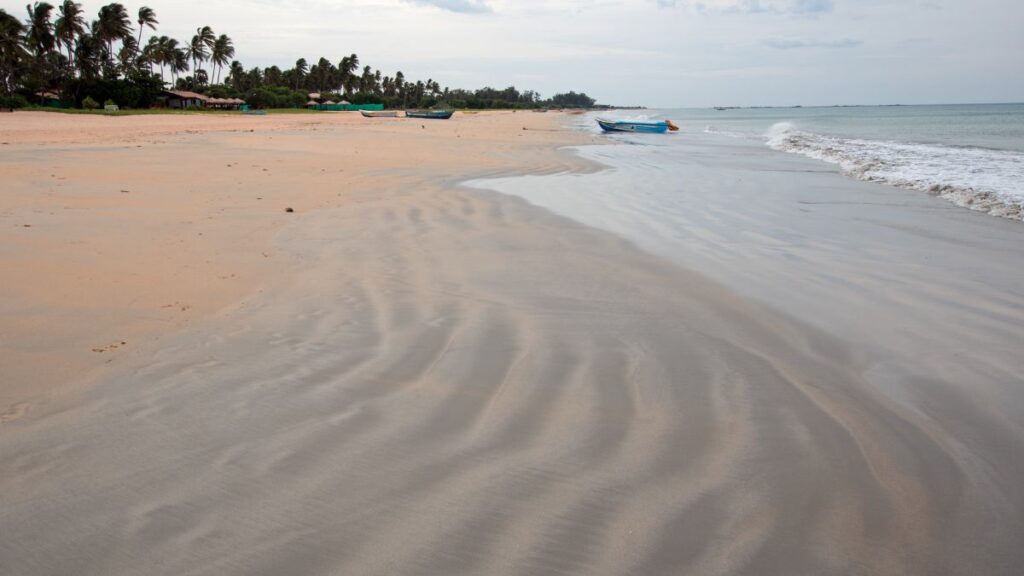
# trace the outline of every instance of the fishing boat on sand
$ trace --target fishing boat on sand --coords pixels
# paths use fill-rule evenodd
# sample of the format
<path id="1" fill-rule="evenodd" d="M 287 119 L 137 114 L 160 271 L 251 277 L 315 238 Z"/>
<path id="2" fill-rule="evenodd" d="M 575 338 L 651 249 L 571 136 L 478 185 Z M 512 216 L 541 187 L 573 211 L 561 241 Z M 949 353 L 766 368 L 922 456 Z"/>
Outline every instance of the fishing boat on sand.
<path id="1" fill-rule="evenodd" d="M 362 116 L 369 118 L 398 118 L 398 111 L 390 110 L 392 111 L 374 111 L 360 110 Z"/>
<path id="2" fill-rule="evenodd" d="M 669 120 L 655 121 L 613 120 L 596 119 L 598 123 L 603 130 L 607 132 L 625 132 L 648 133 L 664 133 L 668 131 L 677 131 L 679 128 Z"/>
<path id="3" fill-rule="evenodd" d="M 453 111 L 441 111 L 427 110 L 423 111 L 411 110 L 406 110 L 405 115 L 408 118 L 433 119 L 450 119 L 454 113 Z"/>

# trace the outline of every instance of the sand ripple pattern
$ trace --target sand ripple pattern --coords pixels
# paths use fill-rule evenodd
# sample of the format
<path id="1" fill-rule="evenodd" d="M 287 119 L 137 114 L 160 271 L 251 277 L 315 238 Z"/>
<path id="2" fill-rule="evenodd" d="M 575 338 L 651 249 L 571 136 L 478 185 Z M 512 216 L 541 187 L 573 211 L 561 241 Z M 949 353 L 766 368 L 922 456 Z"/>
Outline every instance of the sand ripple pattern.
<path id="1" fill-rule="evenodd" d="M 695 275 L 662 264 L 610 235 L 584 228 L 512 199 L 480 193 L 423 188 L 399 198 L 400 189 L 380 191 L 381 199 L 305 216 L 279 240 L 297 263 L 264 291 L 202 328 L 176 336 L 149 362 L 98 386 L 62 411 L 0 431 L 0 572 L 5 574 L 360 575 L 431 574 L 697 574 L 1014 574 L 1024 562 L 1023 446 L 1019 428 L 991 419 L 941 382 L 933 383 L 934 397 L 913 407 L 894 404 L 865 383 L 861 367 L 838 342 L 747 302 Z"/>

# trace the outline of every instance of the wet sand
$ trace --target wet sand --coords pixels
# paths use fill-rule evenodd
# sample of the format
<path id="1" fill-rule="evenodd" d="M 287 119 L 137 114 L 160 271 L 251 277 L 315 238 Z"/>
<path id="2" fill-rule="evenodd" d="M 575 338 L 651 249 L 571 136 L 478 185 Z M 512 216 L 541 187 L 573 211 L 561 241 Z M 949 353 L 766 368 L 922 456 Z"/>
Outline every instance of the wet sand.
<path id="1" fill-rule="evenodd" d="M 1013 574 L 1024 559 L 1017 543 L 1024 527 L 1017 431 L 959 410 L 965 404 L 953 396 L 932 400 L 970 424 L 971 438 L 951 438 L 926 415 L 893 401 L 868 383 L 856 349 L 820 329 L 635 248 L 616 236 L 571 222 L 512 197 L 458 188 L 457 181 L 516 171 L 549 173 L 593 168 L 554 148 L 583 138 L 558 129 L 558 115 L 460 115 L 448 123 L 365 122 L 347 115 L 274 120 L 260 132 L 228 132 L 220 125 L 194 135 L 138 126 L 154 142 L 136 150 L 107 142 L 54 143 L 45 134 L 3 150 L 0 170 L 17 184 L 3 194 L 0 263 L 23 281 L 2 284 L 4 366 L 21 357 L 6 398 L 33 397 L 0 427 L 0 553 L 5 573 L 29 574 Z M 45 367 L 84 343 L 113 340 L 137 328 L 139 345 L 92 353 L 67 378 Z M 170 300 L 196 303 L 186 323 L 146 323 Z M 148 271 L 111 304 L 100 296 L 139 266 Z M 134 194 L 153 195 L 132 213 L 117 203 Z M 90 202 L 78 213 L 56 210 L 79 194 Z M 45 184 L 49 170 L 75 177 L 66 187 Z M 982 473 L 964 468 L 1003 451 Z M 123 262 L 92 275 L 90 262 Z M 33 388 L 32 371 L 51 376 Z M 231 288 L 210 291 L 218 279 Z"/>

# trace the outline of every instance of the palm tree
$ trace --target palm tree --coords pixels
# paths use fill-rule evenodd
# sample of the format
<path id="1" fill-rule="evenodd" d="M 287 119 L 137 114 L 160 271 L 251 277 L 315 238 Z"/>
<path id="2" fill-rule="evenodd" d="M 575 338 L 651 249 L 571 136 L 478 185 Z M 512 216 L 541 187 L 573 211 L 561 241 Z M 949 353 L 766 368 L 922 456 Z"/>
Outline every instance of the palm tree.
<path id="1" fill-rule="evenodd" d="M 161 80 L 164 80 L 164 68 L 169 60 L 167 47 L 170 40 L 167 36 L 151 36 L 146 46 L 143 51 L 145 57 L 151 65 L 158 65 L 160 69 Z"/>
<path id="2" fill-rule="evenodd" d="M 65 0 L 58 8 L 59 15 L 54 26 L 54 33 L 58 44 L 62 44 L 66 47 L 72 74 L 74 71 L 74 62 L 73 45 L 77 37 L 85 34 L 86 30 L 84 15 L 81 4 L 77 3 L 72 0 Z"/>
<path id="3" fill-rule="evenodd" d="M 40 59 L 54 49 L 55 41 L 51 19 L 51 14 L 54 6 L 45 2 L 36 2 L 32 5 L 27 5 L 26 9 L 30 18 L 26 23 L 28 27 L 26 34 L 25 41 L 29 49 L 35 54 L 36 58 Z"/>
<path id="4" fill-rule="evenodd" d="M 93 33 L 99 41 L 106 45 L 108 60 L 114 56 L 113 42 L 132 36 L 131 20 L 125 7 L 119 3 L 112 3 L 100 8 L 97 19 L 93 24 Z"/>
<path id="5" fill-rule="evenodd" d="M 27 59 L 28 55 L 25 50 L 22 41 L 25 26 L 15 17 L 0 8 L 0 90 L 4 93 L 10 93 L 14 87 L 14 80 Z"/>
<path id="6" fill-rule="evenodd" d="M 168 62 L 176 85 L 178 75 L 189 70 L 188 61 L 189 59 L 187 49 L 177 48 L 177 40 L 171 39 L 168 54 Z"/>
<path id="7" fill-rule="evenodd" d="M 180 47 L 177 39 L 161 36 L 161 50 L 162 66 L 165 64 L 171 69 L 172 79 L 175 79 L 177 72 L 185 71 L 178 65 L 179 61 L 186 52 Z M 186 64 L 185 69 L 188 69 Z"/>
<path id="8" fill-rule="evenodd" d="M 329 86 L 327 84 L 334 72 L 332 63 L 325 58 L 321 57 L 315 66 L 310 68 L 309 78 L 310 76 L 311 87 L 315 88 L 317 92 L 324 92 Z"/>
<path id="9" fill-rule="evenodd" d="M 294 70 L 295 70 L 296 81 L 295 88 L 297 90 L 299 89 L 301 80 L 305 76 L 308 71 L 308 66 L 307 62 L 304 58 L 300 58 L 296 61 Z"/>
<path id="10" fill-rule="evenodd" d="M 353 72 L 358 69 L 359 61 L 357 54 L 353 54 L 343 58 L 339 64 L 339 70 L 342 82 L 342 87 L 346 94 L 351 94 L 353 86 L 355 85 L 356 79 Z"/>
<path id="11" fill-rule="evenodd" d="M 204 26 L 197 29 L 197 35 L 193 38 L 198 38 L 198 40 L 203 46 L 202 52 L 208 58 L 209 54 L 216 42 L 216 35 L 210 26 Z"/>
<path id="12" fill-rule="evenodd" d="M 222 69 L 225 64 L 229 63 L 236 53 L 232 41 L 226 34 L 221 34 L 214 43 L 211 53 L 211 60 L 214 66 L 214 83 L 219 83 L 218 68 Z"/>
<path id="13" fill-rule="evenodd" d="M 373 84 L 375 80 L 371 67 L 367 64 L 363 69 L 359 84 L 359 91 L 364 92 L 373 92 Z"/>
<path id="14" fill-rule="evenodd" d="M 164 67 L 167 66 L 171 67 L 172 76 L 174 73 L 174 65 L 179 44 L 178 40 L 165 36 L 161 36 L 156 39 L 154 49 L 154 60 L 160 65 L 161 73 L 161 79 L 164 80 Z M 153 44 L 153 37 L 150 44 Z"/>
<path id="15" fill-rule="evenodd" d="M 139 26 L 139 32 L 137 42 L 136 41 L 137 46 L 141 46 L 142 35 L 145 27 L 148 27 L 152 30 L 156 31 L 156 25 L 159 23 L 156 17 L 155 11 L 147 6 L 144 6 L 138 9 L 138 17 L 137 22 Z"/>
<path id="16" fill-rule="evenodd" d="M 263 84 L 270 86 L 281 86 L 283 81 L 284 76 L 281 70 L 276 66 L 271 66 L 263 70 Z"/>
<path id="17" fill-rule="evenodd" d="M 60 68 L 59 58 L 51 58 L 56 42 L 53 32 L 53 26 L 51 20 L 51 14 L 54 8 L 51 4 L 44 2 L 38 2 L 26 6 L 29 18 L 25 23 L 25 31 L 24 44 L 32 53 L 34 57 L 28 64 L 30 64 L 29 74 L 26 78 L 29 84 L 38 87 L 48 87 L 54 80 L 52 72 Z"/>
<path id="18" fill-rule="evenodd" d="M 74 57 L 75 67 L 77 68 L 80 78 L 87 79 L 92 79 L 98 76 L 103 66 L 103 42 L 93 34 L 86 33 L 79 36 L 75 44 Z"/>
<path id="19" fill-rule="evenodd" d="M 118 59 L 122 70 L 130 70 L 136 68 L 139 54 L 139 48 L 134 37 L 128 36 L 123 39 L 122 46 L 118 53 Z"/>
<path id="20" fill-rule="evenodd" d="M 151 74 L 153 71 L 153 66 L 158 64 L 161 68 L 161 79 L 163 79 L 162 70 L 163 65 L 161 60 L 160 51 L 160 37 L 156 36 L 151 36 L 147 42 L 146 46 L 142 48 L 141 58 L 149 65 Z"/>
<path id="21" fill-rule="evenodd" d="M 199 63 L 206 59 L 206 48 L 199 35 L 194 35 L 190 43 L 185 48 L 185 53 L 188 59 L 192 62 L 194 71 L 199 69 Z"/>
<path id="22" fill-rule="evenodd" d="M 397 93 L 397 95 L 401 97 L 403 101 L 403 109 L 407 104 L 407 95 L 406 84 L 404 75 L 401 71 L 397 71 L 394 80 L 394 89 Z"/>
<path id="23" fill-rule="evenodd" d="M 245 70 L 241 63 L 236 60 L 232 62 L 229 68 L 229 74 L 228 79 L 235 90 L 242 91 L 244 84 Z"/>
<path id="24" fill-rule="evenodd" d="M 186 49 L 188 58 L 192 60 L 193 64 L 193 77 L 200 68 L 199 65 L 207 59 L 209 53 L 216 41 L 216 37 L 212 29 L 208 26 L 197 28 L 197 33 L 192 39 Z"/>

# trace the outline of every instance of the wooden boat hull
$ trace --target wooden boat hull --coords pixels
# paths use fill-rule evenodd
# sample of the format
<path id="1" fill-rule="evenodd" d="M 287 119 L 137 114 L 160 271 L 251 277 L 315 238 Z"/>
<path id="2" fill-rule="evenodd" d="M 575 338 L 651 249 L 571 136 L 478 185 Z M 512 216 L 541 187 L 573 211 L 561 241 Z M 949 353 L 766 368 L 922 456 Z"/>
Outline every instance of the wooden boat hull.
<path id="1" fill-rule="evenodd" d="M 398 111 L 372 111 L 360 110 L 362 116 L 369 118 L 398 118 Z"/>
<path id="2" fill-rule="evenodd" d="M 408 118 L 433 119 L 450 119 L 454 113 L 453 111 L 415 111 L 407 110 L 404 115 Z"/>
<path id="3" fill-rule="evenodd" d="M 664 133 L 668 131 L 678 129 L 669 121 L 639 121 L 619 120 L 613 121 L 609 120 L 597 119 L 598 123 L 603 130 L 607 132 L 657 133 Z"/>

